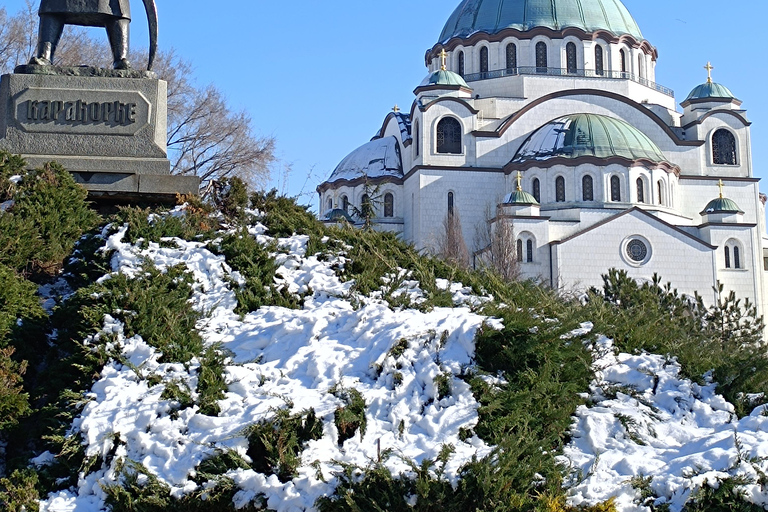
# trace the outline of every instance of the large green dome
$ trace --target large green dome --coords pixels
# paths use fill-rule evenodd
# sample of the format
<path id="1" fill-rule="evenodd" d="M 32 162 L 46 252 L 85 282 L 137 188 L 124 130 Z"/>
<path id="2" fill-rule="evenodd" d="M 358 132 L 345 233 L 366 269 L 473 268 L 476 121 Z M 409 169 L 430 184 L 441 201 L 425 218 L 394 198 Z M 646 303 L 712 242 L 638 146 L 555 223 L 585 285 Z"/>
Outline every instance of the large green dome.
<path id="1" fill-rule="evenodd" d="M 622 120 L 602 115 L 592 114 L 574 114 L 555 119 L 535 131 L 523 144 L 512 161 L 518 163 L 530 161 L 543 161 L 553 158 L 575 158 L 587 156 L 599 158 L 624 157 L 631 160 L 646 159 L 656 163 L 665 162 L 666 158 L 656 144 L 638 129 Z"/>
<path id="2" fill-rule="evenodd" d="M 643 36 L 636 22 L 620 0 L 463 0 L 450 17 L 443 30 L 439 42 L 444 44 L 454 37 L 465 38 L 476 32 L 485 32 L 492 35 L 510 27 L 524 32 L 537 27 L 544 27 L 556 30 L 573 27 L 589 32 L 604 30 L 618 36 L 628 34 L 638 40 L 644 40 Z"/>

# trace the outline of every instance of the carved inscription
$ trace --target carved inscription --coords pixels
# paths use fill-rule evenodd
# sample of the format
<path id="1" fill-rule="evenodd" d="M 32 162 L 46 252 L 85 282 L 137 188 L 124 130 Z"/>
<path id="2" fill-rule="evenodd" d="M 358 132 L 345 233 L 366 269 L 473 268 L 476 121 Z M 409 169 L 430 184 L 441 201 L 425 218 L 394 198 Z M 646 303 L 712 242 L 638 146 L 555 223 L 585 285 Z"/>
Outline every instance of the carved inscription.
<path id="1" fill-rule="evenodd" d="M 34 133 L 69 134 L 74 135 L 133 135 L 144 127 L 149 125 L 151 117 L 151 104 L 139 91 L 68 90 L 62 89 L 30 88 L 23 91 L 14 98 L 14 118 L 23 131 Z"/>
<path id="2" fill-rule="evenodd" d="M 74 102 L 68 101 L 50 101 L 26 100 L 26 121 L 44 121 L 75 124 L 90 123 L 101 123 L 125 126 L 136 123 L 137 103 L 123 103 L 119 101 L 109 102 L 89 102 L 78 100 Z"/>

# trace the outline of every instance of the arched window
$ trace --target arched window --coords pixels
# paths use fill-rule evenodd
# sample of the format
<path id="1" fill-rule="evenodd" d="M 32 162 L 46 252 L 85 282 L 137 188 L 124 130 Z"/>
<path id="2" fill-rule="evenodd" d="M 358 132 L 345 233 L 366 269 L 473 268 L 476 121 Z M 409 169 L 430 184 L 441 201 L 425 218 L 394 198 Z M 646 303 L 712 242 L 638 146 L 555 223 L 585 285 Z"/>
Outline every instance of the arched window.
<path id="1" fill-rule="evenodd" d="M 329 197 L 327 200 L 326 207 L 326 211 L 329 211 L 333 209 L 333 203 L 332 198 Z"/>
<path id="2" fill-rule="evenodd" d="M 372 204 L 370 197 L 368 194 L 363 194 L 362 198 L 361 199 L 361 205 L 362 209 L 371 208 Z"/>
<path id="3" fill-rule="evenodd" d="M 437 153 L 458 154 L 462 154 L 462 130 L 459 121 L 451 117 L 445 117 L 437 124 Z"/>
<path id="4" fill-rule="evenodd" d="M 534 178 L 532 184 L 532 193 L 537 202 L 541 203 L 541 197 L 540 182 L 538 178 Z"/>
<path id="5" fill-rule="evenodd" d="M 658 203 L 660 205 L 664 205 L 663 185 L 661 180 L 660 179 L 657 183 Z"/>
<path id="6" fill-rule="evenodd" d="M 523 262 L 523 243 L 522 239 L 518 239 L 516 245 L 516 251 L 517 261 L 519 262 Z"/>
<path id="7" fill-rule="evenodd" d="M 745 268 L 742 259 L 742 252 L 740 244 L 736 240 L 732 239 L 727 241 L 724 245 L 725 268 L 730 269 L 741 269 Z"/>
<path id="8" fill-rule="evenodd" d="M 458 55 L 458 74 L 462 76 L 464 76 L 465 72 L 465 63 L 464 52 L 459 50 Z"/>
<path id="9" fill-rule="evenodd" d="M 575 74 L 577 71 L 577 52 L 576 45 L 570 41 L 566 46 L 566 52 L 567 74 Z"/>
<path id="10" fill-rule="evenodd" d="M 638 56 L 638 74 L 641 79 L 646 77 L 645 76 L 645 68 L 644 63 L 643 56 L 642 54 Z"/>
<path id="11" fill-rule="evenodd" d="M 447 204 L 448 210 L 448 214 L 451 215 L 454 213 L 454 193 L 449 191 L 448 195 Z"/>
<path id="12" fill-rule="evenodd" d="M 585 175 L 582 179 L 582 201 L 594 201 L 594 195 L 593 178 L 589 175 Z"/>
<path id="13" fill-rule="evenodd" d="M 349 200 L 347 196 L 343 194 L 342 199 L 342 208 L 345 212 L 349 213 Z"/>
<path id="14" fill-rule="evenodd" d="M 639 203 L 643 203 L 645 202 L 644 185 L 642 178 L 638 178 L 636 182 L 637 194 L 637 202 Z"/>
<path id="15" fill-rule="evenodd" d="M 621 72 L 626 74 L 627 70 L 627 62 L 626 53 L 624 49 L 620 49 L 620 60 Z"/>
<path id="16" fill-rule="evenodd" d="M 596 44 L 595 51 L 595 69 L 596 75 L 600 76 L 604 75 L 604 55 L 602 46 Z"/>
<path id="17" fill-rule="evenodd" d="M 390 218 L 394 216 L 394 197 L 392 193 L 386 193 L 384 197 L 384 217 Z"/>
<path id="18" fill-rule="evenodd" d="M 736 150 L 736 140 L 734 136 L 730 131 L 723 129 L 719 129 L 714 133 L 712 138 L 713 156 L 713 163 L 719 165 L 737 165 Z"/>
<path id="19" fill-rule="evenodd" d="M 548 52 L 546 43 L 542 42 L 537 43 L 535 48 L 536 72 L 539 73 L 546 73 L 548 65 Z"/>
<path id="20" fill-rule="evenodd" d="M 486 73 L 489 71 L 489 67 L 488 48 L 484 46 L 480 49 L 480 73 Z"/>
<path id="21" fill-rule="evenodd" d="M 533 262 L 533 249 L 534 251 L 533 241 L 529 239 L 527 242 L 526 253 L 526 261 L 530 263 L 531 262 Z"/>
<path id="22" fill-rule="evenodd" d="M 508 73 L 515 73 L 517 66 L 517 46 L 513 43 L 509 43 L 506 48 L 506 68 Z"/>
<path id="23" fill-rule="evenodd" d="M 565 202 L 565 181 L 564 177 L 560 176 L 556 178 L 555 186 L 556 198 L 556 202 Z"/>
<path id="24" fill-rule="evenodd" d="M 414 136 L 415 152 L 415 156 L 419 156 L 420 154 L 420 134 L 419 125 L 418 121 L 415 122 L 414 131 Z"/>
<path id="25" fill-rule="evenodd" d="M 611 196 L 611 201 L 620 202 L 621 200 L 621 195 L 620 180 L 618 176 L 612 176 L 610 180 Z"/>

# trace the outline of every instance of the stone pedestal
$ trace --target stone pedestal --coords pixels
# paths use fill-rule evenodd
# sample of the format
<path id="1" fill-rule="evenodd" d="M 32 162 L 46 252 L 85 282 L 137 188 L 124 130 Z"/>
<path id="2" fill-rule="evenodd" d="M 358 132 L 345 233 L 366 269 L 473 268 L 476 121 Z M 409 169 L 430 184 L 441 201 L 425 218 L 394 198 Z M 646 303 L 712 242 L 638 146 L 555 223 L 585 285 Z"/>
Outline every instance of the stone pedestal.
<path id="1" fill-rule="evenodd" d="M 111 198 L 116 200 L 172 201 L 177 194 L 197 194 L 200 181 L 198 177 L 170 176 L 170 163 L 167 157 L 167 85 L 164 81 L 147 78 L 120 78 L 31 74 L 8 74 L 0 78 L 0 148 L 23 156 L 33 168 L 54 160 L 70 171 L 78 182 L 84 185 L 92 198 Z"/>

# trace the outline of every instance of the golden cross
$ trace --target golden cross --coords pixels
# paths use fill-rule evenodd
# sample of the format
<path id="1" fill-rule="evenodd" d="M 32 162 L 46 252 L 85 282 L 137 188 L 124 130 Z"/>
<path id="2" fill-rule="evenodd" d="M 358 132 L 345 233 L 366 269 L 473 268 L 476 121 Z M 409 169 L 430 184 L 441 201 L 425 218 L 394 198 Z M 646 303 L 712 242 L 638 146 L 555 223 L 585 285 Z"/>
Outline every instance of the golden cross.
<path id="1" fill-rule="evenodd" d="M 522 185 L 521 187 L 522 177 L 522 173 L 519 171 L 518 170 L 517 177 L 517 191 L 522 191 Z"/>
<path id="2" fill-rule="evenodd" d="M 708 78 L 707 83 L 712 83 L 712 71 L 714 68 L 709 61 L 705 67 L 704 67 L 708 72 Z"/>
<path id="3" fill-rule="evenodd" d="M 401 111 L 401 110 L 397 104 L 396 103 L 392 109 L 393 112 L 398 113 Z"/>
<path id="4" fill-rule="evenodd" d="M 720 197 L 721 199 L 724 198 L 724 192 L 723 194 L 724 184 L 721 178 L 718 182 L 718 184 L 720 191 Z"/>
<path id="5" fill-rule="evenodd" d="M 447 54 L 444 48 L 441 51 L 440 55 L 441 61 L 441 70 L 444 71 L 447 69 Z"/>

